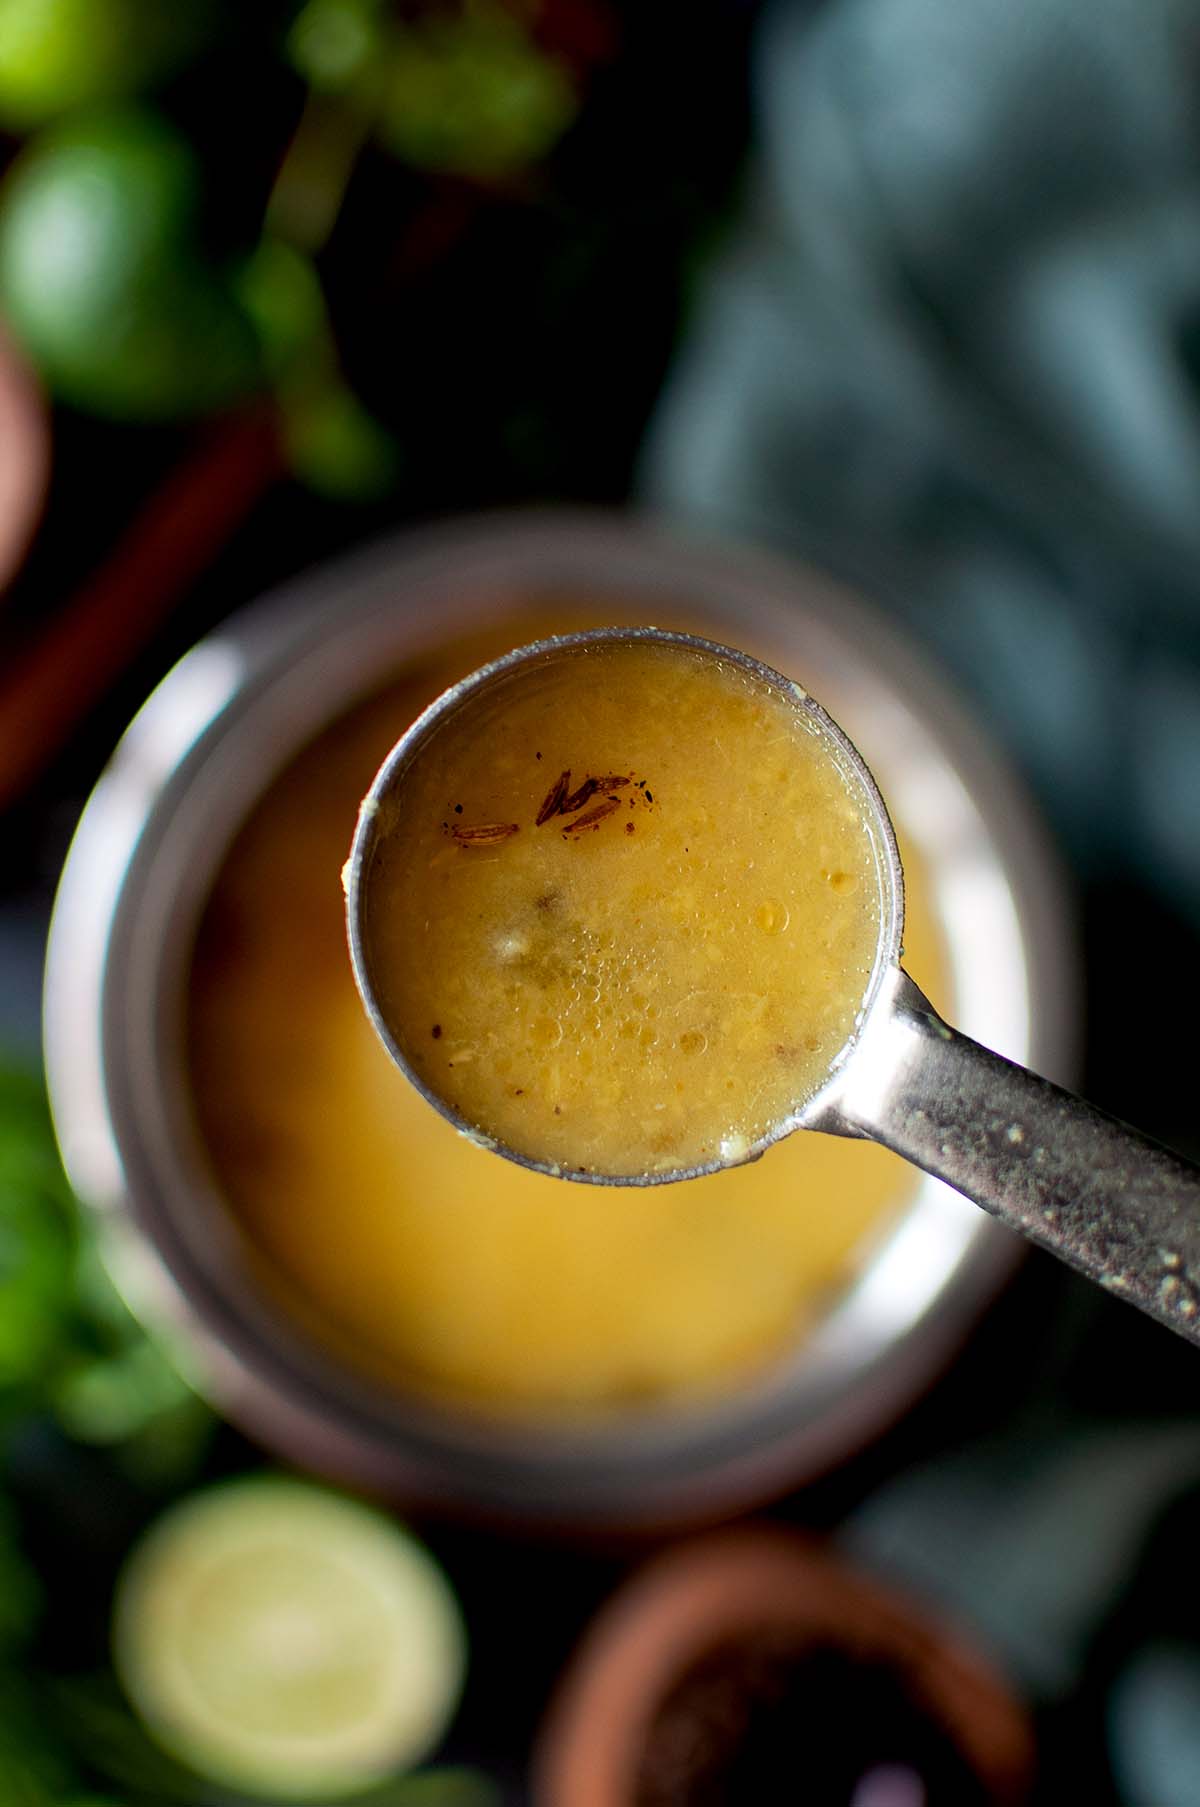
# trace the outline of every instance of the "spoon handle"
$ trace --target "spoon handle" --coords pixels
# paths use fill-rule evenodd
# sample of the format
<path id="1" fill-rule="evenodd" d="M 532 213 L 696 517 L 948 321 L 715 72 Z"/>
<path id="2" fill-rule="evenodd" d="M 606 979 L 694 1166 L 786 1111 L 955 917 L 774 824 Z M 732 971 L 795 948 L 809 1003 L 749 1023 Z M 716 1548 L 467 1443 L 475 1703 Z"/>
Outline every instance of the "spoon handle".
<path id="1" fill-rule="evenodd" d="M 839 1111 L 846 1128 L 888 1146 L 924 1170 L 946 1181 L 1000 1220 L 1193 1342 L 1200 1343 L 1200 1168 L 1057 1086 L 989 1051 L 944 1023 L 908 976 L 896 968 L 890 1012 L 880 1007 L 876 1025 L 848 1069 Z"/>

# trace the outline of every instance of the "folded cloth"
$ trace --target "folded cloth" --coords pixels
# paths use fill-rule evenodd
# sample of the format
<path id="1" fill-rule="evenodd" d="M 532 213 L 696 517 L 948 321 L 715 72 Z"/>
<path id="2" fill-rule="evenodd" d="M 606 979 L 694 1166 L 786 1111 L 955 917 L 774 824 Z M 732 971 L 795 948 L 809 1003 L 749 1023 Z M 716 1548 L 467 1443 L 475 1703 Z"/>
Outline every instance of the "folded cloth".
<path id="1" fill-rule="evenodd" d="M 653 505 L 800 550 L 865 587 L 947 663 L 1021 759 L 1083 875 L 1131 873 L 1200 919 L 1200 129 L 1200 0 L 970 0 L 833 0 L 822 10 L 779 3 L 763 17 L 755 56 L 760 148 L 743 226 L 706 281 L 644 448 L 639 485 Z"/>
<path id="2" fill-rule="evenodd" d="M 944 1455 L 887 1483 L 843 1528 L 842 1539 L 860 1563 L 875 1568 L 971 1628 L 1041 1711 L 1039 1802 L 1119 1800 L 1123 1807 L 1200 1807 L 1200 1655 L 1189 1576 L 1200 1497 L 1200 1423 L 1063 1421 L 1052 1431 L 1005 1432 Z"/>

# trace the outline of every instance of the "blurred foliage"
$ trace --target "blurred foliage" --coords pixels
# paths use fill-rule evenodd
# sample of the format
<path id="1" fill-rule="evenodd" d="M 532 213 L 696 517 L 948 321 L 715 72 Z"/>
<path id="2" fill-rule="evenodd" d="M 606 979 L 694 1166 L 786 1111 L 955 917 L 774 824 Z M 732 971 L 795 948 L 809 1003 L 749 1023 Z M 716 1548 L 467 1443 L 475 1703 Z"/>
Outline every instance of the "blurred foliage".
<path id="1" fill-rule="evenodd" d="M 0 1795 L 5 1807 L 43 1807 L 64 1802 L 78 1784 L 57 1732 L 55 1724 L 29 1678 L 12 1668 L 0 1670 Z"/>
<path id="2" fill-rule="evenodd" d="M 158 1344 L 147 1336 L 106 1275 L 94 1231 L 80 1215 L 60 1164 L 41 1080 L 31 1072 L 0 1065 L 0 1429 L 11 1431 L 32 1413 L 48 1413 L 74 1438 L 110 1448 L 131 1473 L 175 1484 L 195 1473 L 202 1461 L 213 1418 Z M 4 1564 L 3 1522 L 0 1518 L 0 1573 Z M 0 1607 L 0 1645 L 4 1618 Z"/>
<path id="3" fill-rule="evenodd" d="M 287 462 L 303 484 L 336 500 L 376 501 L 401 489 L 406 513 L 426 512 L 453 477 L 459 506 L 531 494 L 589 494 L 615 436 L 630 443 L 667 356 L 690 246 L 711 226 L 745 127 L 736 53 L 747 22 L 732 0 L 701 24 L 678 0 L 650 10 L 624 0 L 276 0 L 246 10 L 211 0 L 0 0 L 0 123 L 32 131 L 0 187 L 0 304 L 57 399 L 106 421 L 182 422 L 268 390 L 278 403 Z M 4 112 L 4 94 L 38 85 L 38 106 Z M 279 276 L 288 250 L 308 265 Z"/>
<path id="4" fill-rule="evenodd" d="M 26 1069 L 0 1063 L 0 1804 L 12 1807 L 252 1807 L 250 1799 L 218 1786 L 168 1756 L 154 1743 L 126 1702 L 110 1670 L 63 1677 L 39 1647 L 47 1596 L 23 1535 L 21 1506 L 30 1509 L 28 1462 L 12 1459 L 36 1424 L 52 1421 L 70 1441 L 102 1452 L 105 1465 L 133 1488 L 130 1498 L 159 1502 L 188 1489 L 201 1478 L 216 1421 L 162 1347 L 136 1321 L 106 1273 L 95 1232 L 76 1204 L 59 1160 L 41 1077 Z M 495 1788 L 474 1770 L 445 1768 L 398 1776 L 352 1797 L 360 1807 L 499 1807 Z M 53 1481 L 54 1490 L 71 1492 L 79 1484 L 70 1477 Z M 113 1576 L 98 1578 L 105 1605 Z M 88 1777 L 101 1779 L 100 1793 L 88 1793 Z M 69 1527 L 78 1537 L 83 1525 L 72 1512 Z M 128 1537 L 117 1529 L 116 1559 Z M 350 1807 L 339 1799 L 316 1807 Z"/>
<path id="5" fill-rule="evenodd" d="M 379 132 L 383 144 L 414 166 L 488 180 L 524 170 L 547 155 L 577 115 L 578 102 L 571 74 L 561 60 L 542 51 L 518 19 L 502 5 L 474 0 L 458 18 L 434 15 L 394 31 L 382 78 Z"/>
<path id="6" fill-rule="evenodd" d="M 154 481 L 164 439 L 132 428 L 194 418 L 267 391 L 276 399 L 291 467 L 308 487 L 339 500 L 397 495 L 406 514 L 533 496 L 620 494 L 644 416 L 667 361 L 696 248 L 718 227 L 745 130 L 739 53 L 749 9 L 729 0 L 704 19 L 676 0 L 327 0 L 0 0 L 0 153 L 0 302 L 64 410 L 59 423 L 60 472 L 75 447 L 74 525 Z M 163 1807 L 172 1800 L 238 1807 L 234 1798 L 164 1763 L 116 1689 L 94 1642 L 99 1599 L 137 1521 L 226 1459 L 213 1417 L 114 1290 L 58 1162 L 40 1077 L 0 1065 L 0 1805 L 16 1807 Z M 399 1779 L 358 1799 L 361 1807 L 493 1807 L 497 1790 L 473 1771 L 441 1768 Z M 290 533 L 302 534 L 319 512 L 288 500 Z M 72 535 L 49 535 L 39 552 L 45 566 Z"/>
<path id="7" fill-rule="evenodd" d="M 80 106 L 140 93 L 165 80 L 213 39 L 220 25 L 219 0 L 169 0 L 169 4 L 147 4 L 145 0 L 0 0 L 0 127 L 22 132 Z"/>
<path id="8" fill-rule="evenodd" d="M 395 481 L 399 460 L 395 442 L 340 379 L 337 351 L 320 281 L 311 260 L 281 240 L 264 237 L 239 275 L 239 292 L 263 346 L 281 418 L 284 442 L 293 472 L 318 493 L 343 500 L 366 499 L 387 493 Z"/>
<path id="9" fill-rule="evenodd" d="M 401 461 L 394 441 L 346 385 L 327 385 L 286 391 L 281 397 L 285 447 L 292 472 L 316 492 L 335 500 L 365 500 L 385 494 L 393 485 Z"/>
<path id="10" fill-rule="evenodd" d="M 387 17 L 381 0 L 307 0 L 292 25 L 286 39 L 286 53 L 299 74 L 317 91 L 339 93 L 352 92 L 378 63 L 387 38 Z"/>
<path id="11" fill-rule="evenodd" d="M 0 1494 L 0 1664 L 27 1645 L 35 1628 L 42 1605 L 42 1587 L 23 1554 L 16 1515 L 10 1503 Z"/>
<path id="12" fill-rule="evenodd" d="M 24 152 L 9 175 L 0 227 L 0 306 L 56 395 L 110 418 L 153 420 L 206 412 L 252 390 L 259 379 L 258 352 L 252 333 L 229 288 L 203 255 L 198 228 L 203 174 L 188 142 L 159 116 L 141 109 L 120 108 L 85 113 L 43 132 Z"/>
<path id="13" fill-rule="evenodd" d="M 177 420 L 227 407 L 276 376 L 285 450 L 297 477 L 337 499 L 372 498 L 392 488 L 399 466 L 390 436 L 344 381 L 324 305 L 309 307 L 307 339 L 280 352 L 272 308 L 242 308 L 226 266 L 209 254 L 200 229 L 206 185 L 201 161 L 183 134 L 144 106 L 96 107 L 96 102 L 140 92 L 205 49 L 217 34 L 215 4 L 163 7 L 152 0 L 0 0 L 0 117 L 19 127 L 52 121 L 27 144 L 8 176 L 0 209 L 0 307 L 54 394 L 75 407 L 115 421 Z M 364 140 L 373 132 L 397 155 L 424 169 L 490 178 L 526 167 L 550 149 L 577 110 L 573 84 L 561 61 L 540 51 L 519 16 L 494 0 L 473 0 L 463 9 L 403 22 L 374 0 L 308 0 L 281 46 L 313 93 L 351 97 L 342 113 L 303 113 L 262 208 L 266 239 L 242 254 L 278 263 L 280 229 L 306 251 L 317 248 L 332 227 Z"/>
<path id="14" fill-rule="evenodd" d="M 0 1424 L 45 1376 L 57 1356 L 60 1327 L 71 1309 L 74 1245 L 70 1200 L 52 1137 L 44 1095 L 35 1078 L 26 1072 L 0 1069 Z"/>
<path id="15" fill-rule="evenodd" d="M 158 1747 L 135 1717 L 111 1674 L 98 1674 L 57 1683 L 52 1692 L 58 1724 L 64 1727 L 76 1757 L 120 1789 L 129 1807 L 254 1807 L 258 1799 L 210 1782 Z M 347 1796 L 315 1799 L 310 1807 L 456 1807 L 499 1807 L 498 1792 L 486 1778 L 471 1769 L 449 1767 L 400 1775 Z"/>
<path id="16" fill-rule="evenodd" d="M 431 7 L 404 17 L 375 0 L 308 0 L 289 32 L 285 49 L 295 69 L 315 91 L 344 95 L 366 116 L 384 147 L 417 169 L 489 181 L 519 173 L 546 157 L 578 114 L 579 98 L 572 70 L 563 58 L 539 44 L 535 33 L 540 7 L 504 4 L 502 0 L 464 0 L 460 7 Z"/>

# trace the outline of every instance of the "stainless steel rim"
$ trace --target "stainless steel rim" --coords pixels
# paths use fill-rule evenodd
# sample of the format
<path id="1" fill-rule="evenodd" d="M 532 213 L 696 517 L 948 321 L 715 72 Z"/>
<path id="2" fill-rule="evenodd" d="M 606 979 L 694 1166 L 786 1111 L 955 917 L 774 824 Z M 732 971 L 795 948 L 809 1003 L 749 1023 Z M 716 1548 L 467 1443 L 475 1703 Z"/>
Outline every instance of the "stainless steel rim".
<path id="1" fill-rule="evenodd" d="M 857 1443 L 916 1390 L 1017 1257 L 1016 1242 L 982 1218 L 958 1219 L 939 1189 L 930 1191 L 803 1352 L 736 1397 L 593 1426 L 503 1423 L 395 1399 L 320 1354 L 245 1281 L 235 1238 L 194 1134 L 170 1052 L 177 1042 L 187 938 L 223 849 L 256 793 L 243 783 L 248 745 L 269 746 L 264 782 L 325 724 L 388 675 L 382 654 L 390 646 L 396 663 L 446 643 L 448 628 L 475 625 L 522 580 L 537 592 L 675 598 L 728 631 L 740 615 L 749 639 L 778 638 L 789 606 L 803 605 L 802 632 L 823 655 L 859 659 L 867 630 L 883 645 L 875 673 L 882 700 L 895 685 L 910 699 L 933 691 L 942 728 L 930 745 L 986 816 L 1021 924 L 1023 987 L 1039 1008 L 1027 1057 L 1055 1076 L 1070 1077 L 1071 951 L 1053 870 L 1018 792 L 920 663 L 855 601 L 758 555 L 713 551 L 610 516 L 546 515 L 475 522 L 409 536 L 284 591 L 226 626 L 171 673 L 132 726 L 82 819 L 56 908 L 48 965 L 46 1022 L 49 1081 L 64 1151 L 76 1187 L 119 1223 L 137 1226 L 140 1267 L 152 1272 L 159 1310 L 183 1316 L 218 1370 L 217 1387 L 236 1412 L 269 1426 L 273 1401 L 312 1428 L 340 1423 L 350 1443 L 373 1449 L 379 1475 L 402 1470 L 415 1491 L 470 1498 L 521 1517 L 599 1518 L 676 1510 L 703 1479 L 707 1509 L 820 1467 Z M 321 702 L 299 730 L 294 702 L 315 692 Z M 914 1263 L 933 1252 L 938 1259 L 914 1292 Z M 889 1265 L 909 1277 L 899 1297 L 884 1285 Z"/>

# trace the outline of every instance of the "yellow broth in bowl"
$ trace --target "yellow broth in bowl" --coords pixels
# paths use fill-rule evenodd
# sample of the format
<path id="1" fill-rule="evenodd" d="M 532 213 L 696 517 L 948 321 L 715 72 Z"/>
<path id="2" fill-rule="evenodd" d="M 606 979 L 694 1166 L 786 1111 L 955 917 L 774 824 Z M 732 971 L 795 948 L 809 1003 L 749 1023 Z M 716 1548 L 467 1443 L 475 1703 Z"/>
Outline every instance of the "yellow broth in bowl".
<path id="1" fill-rule="evenodd" d="M 458 1134 L 399 1075 L 365 1017 L 349 969 L 339 877 L 357 807 L 383 757 L 412 719 L 447 685 L 514 645 L 596 621 L 568 609 L 514 615 L 414 669 L 321 734 L 274 782 L 233 841 L 201 919 L 190 986 L 189 1059 L 198 1125 L 222 1191 L 255 1253 L 262 1278 L 314 1340 L 397 1391 L 501 1414 L 560 1415 L 711 1396 L 740 1386 L 790 1353 L 848 1284 L 875 1240 L 912 1197 L 917 1180 L 899 1160 L 876 1146 L 804 1132 L 784 1140 L 757 1163 L 668 1188 L 571 1187 L 497 1159 Z M 935 997 L 946 999 L 946 958 L 921 863 L 899 823 L 907 880 L 906 964 Z"/>

